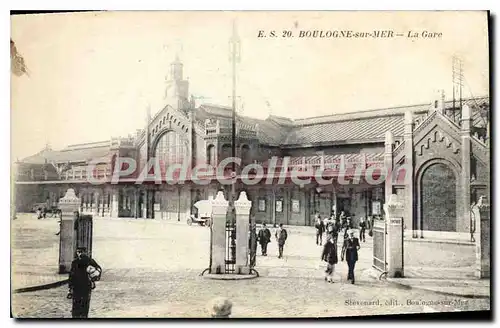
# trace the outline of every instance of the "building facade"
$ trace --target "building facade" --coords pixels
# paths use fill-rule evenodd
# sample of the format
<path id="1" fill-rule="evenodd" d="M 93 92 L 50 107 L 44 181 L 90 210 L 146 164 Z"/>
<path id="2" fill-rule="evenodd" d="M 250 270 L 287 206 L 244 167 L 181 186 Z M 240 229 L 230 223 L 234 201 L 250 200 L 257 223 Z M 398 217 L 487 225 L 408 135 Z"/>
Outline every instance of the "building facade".
<path id="1" fill-rule="evenodd" d="M 388 194 L 397 193 L 406 201 L 408 212 L 404 219 L 406 229 L 411 230 L 414 237 L 423 237 L 434 232 L 468 233 L 471 226 L 470 205 L 481 195 L 489 195 L 490 169 L 489 97 L 465 99 L 461 102 L 444 101 L 444 95 L 439 94 L 427 104 L 293 120 L 272 115 L 263 120 L 237 115 L 236 124 L 236 156 L 242 159 L 241 169 L 249 164 L 262 166 L 264 178 L 260 183 L 245 184 L 238 178 L 235 187 L 236 191 L 244 190 L 253 202 L 251 212 L 257 222 L 291 225 L 312 225 L 316 211 L 325 217 L 344 210 L 356 222 L 359 218 L 383 214 L 383 205 Z M 169 88 L 165 107 L 152 117 L 148 115 L 144 128 L 125 138 L 70 146 L 58 151 L 47 148 L 16 163 L 15 204 L 17 212 L 28 211 L 38 202 L 54 207 L 68 188 L 73 188 L 81 199 L 82 212 L 102 216 L 182 220 L 196 213 L 195 202 L 215 195 L 218 190 L 224 189 L 228 199 L 231 187 L 214 180 L 201 184 L 191 176 L 180 184 L 169 181 L 136 183 L 139 177 L 153 157 L 168 168 L 181 163 L 190 169 L 200 164 L 216 165 L 231 156 L 232 111 L 228 107 L 204 104 L 197 106 L 189 93 L 189 82 L 183 79 L 183 65 L 178 59 L 171 64 Z M 138 164 L 135 170 L 113 182 L 113 175 L 122 158 L 132 158 Z M 383 183 L 372 183 L 376 173 L 397 171 L 402 165 L 405 169 L 405 178 L 386 179 Z M 303 178 L 312 177 L 310 182 L 299 184 L 293 182 L 290 175 L 292 170 L 301 170 Z M 327 184 L 320 183 L 310 172 L 324 170 L 322 178 L 329 180 Z M 88 180 L 89 173 L 101 182 L 95 185 Z M 237 177 L 244 175 L 240 168 Z"/>

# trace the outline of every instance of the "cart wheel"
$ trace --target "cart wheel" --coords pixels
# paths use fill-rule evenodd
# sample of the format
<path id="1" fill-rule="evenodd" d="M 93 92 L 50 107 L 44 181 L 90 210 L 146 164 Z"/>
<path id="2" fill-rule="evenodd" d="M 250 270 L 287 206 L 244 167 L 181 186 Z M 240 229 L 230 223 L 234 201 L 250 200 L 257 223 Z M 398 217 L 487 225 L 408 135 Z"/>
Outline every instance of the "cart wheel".
<path id="1" fill-rule="evenodd" d="M 187 220 L 187 224 L 190 226 L 191 226 L 193 221 L 192 222 L 192 218 L 189 217 Z"/>

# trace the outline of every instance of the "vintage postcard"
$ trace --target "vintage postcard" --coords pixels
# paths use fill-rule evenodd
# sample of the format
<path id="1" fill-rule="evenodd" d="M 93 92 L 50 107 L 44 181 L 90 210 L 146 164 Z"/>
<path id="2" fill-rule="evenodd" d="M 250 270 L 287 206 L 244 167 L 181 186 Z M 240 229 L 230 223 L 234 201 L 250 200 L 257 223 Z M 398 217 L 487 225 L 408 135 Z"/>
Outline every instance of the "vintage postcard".
<path id="1" fill-rule="evenodd" d="M 11 161 L 12 165 L 11 240 L 11 311 L 14 318 L 322 318 L 446 313 L 451 319 L 455 312 L 472 311 L 488 317 L 490 310 L 490 148 L 489 13 L 485 11 L 385 12 L 344 11 L 164 12 L 136 12 L 130 11 L 11 15 Z"/>

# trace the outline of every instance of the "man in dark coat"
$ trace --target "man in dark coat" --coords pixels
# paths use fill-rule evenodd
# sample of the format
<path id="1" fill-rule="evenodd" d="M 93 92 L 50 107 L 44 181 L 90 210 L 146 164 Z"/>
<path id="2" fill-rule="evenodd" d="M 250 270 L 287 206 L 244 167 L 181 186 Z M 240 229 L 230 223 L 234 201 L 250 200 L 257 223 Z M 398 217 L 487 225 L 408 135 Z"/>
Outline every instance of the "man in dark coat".
<path id="1" fill-rule="evenodd" d="M 91 291 L 95 285 L 93 281 L 92 282 L 87 271 L 90 265 L 102 273 L 102 268 L 98 265 L 96 261 L 90 258 L 86 253 L 86 248 L 82 247 L 79 247 L 76 252 L 77 258 L 71 263 L 71 270 L 69 276 L 69 292 L 66 298 L 72 298 L 72 318 L 86 318 L 88 317 L 91 295 Z"/>
<path id="2" fill-rule="evenodd" d="M 358 259 L 358 251 L 360 248 L 359 239 L 354 237 L 354 231 L 350 230 L 348 234 L 350 234 L 348 238 L 344 240 L 342 251 L 341 260 L 346 259 L 348 266 L 348 275 L 347 280 L 353 284 L 355 283 L 354 270 L 355 264 Z"/>
<path id="3" fill-rule="evenodd" d="M 258 235 L 258 240 L 261 246 L 261 252 L 263 256 L 267 256 L 267 246 L 269 242 L 270 244 L 271 238 L 271 233 L 269 229 L 267 228 L 265 223 L 263 223 L 261 231 L 260 229 Z"/>
<path id="4" fill-rule="evenodd" d="M 323 233 L 325 229 L 325 227 L 322 220 L 321 219 L 320 215 L 318 213 L 315 215 L 315 219 L 316 237 L 316 244 L 322 245 Z"/>
<path id="5" fill-rule="evenodd" d="M 321 260 L 327 262 L 327 267 L 325 271 L 325 281 L 330 283 L 334 283 L 333 279 L 333 275 L 335 266 L 338 262 L 337 250 L 337 246 L 335 240 L 331 236 L 327 236 L 327 241 L 324 246 L 321 258 Z"/>
<path id="6" fill-rule="evenodd" d="M 363 242 L 365 242 L 365 232 L 367 227 L 367 223 L 364 218 L 365 217 L 361 217 L 360 220 L 359 226 L 360 230 L 360 240 Z"/>
<path id="7" fill-rule="evenodd" d="M 275 234 L 275 235 L 278 245 L 279 250 L 279 254 L 278 258 L 283 258 L 283 251 L 284 247 L 287 237 L 287 230 L 283 228 L 283 224 L 281 222 Z"/>

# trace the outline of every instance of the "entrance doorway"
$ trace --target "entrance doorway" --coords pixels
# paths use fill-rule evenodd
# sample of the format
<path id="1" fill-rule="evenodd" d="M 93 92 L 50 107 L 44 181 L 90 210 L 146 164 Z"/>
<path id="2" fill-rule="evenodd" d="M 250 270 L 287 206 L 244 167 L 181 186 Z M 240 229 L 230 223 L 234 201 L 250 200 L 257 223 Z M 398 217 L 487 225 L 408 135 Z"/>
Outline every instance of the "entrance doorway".
<path id="1" fill-rule="evenodd" d="M 332 200 L 331 193 L 319 193 L 317 196 L 316 212 L 318 212 L 322 218 L 330 217 L 332 213 Z"/>
<path id="2" fill-rule="evenodd" d="M 337 197 L 337 215 L 340 215 L 341 212 L 344 211 L 347 217 L 351 215 L 350 211 L 351 209 L 351 200 L 350 198 L 342 197 Z"/>
<path id="3" fill-rule="evenodd" d="M 421 210 L 420 216 L 421 224 L 421 230 L 434 231 L 442 231 L 455 232 L 457 227 L 456 204 L 456 178 L 454 172 L 445 164 L 441 163 L 437 163 L 430 166 L 423 172 L 421 180 L 421 196 L 420 194 Z"/>

